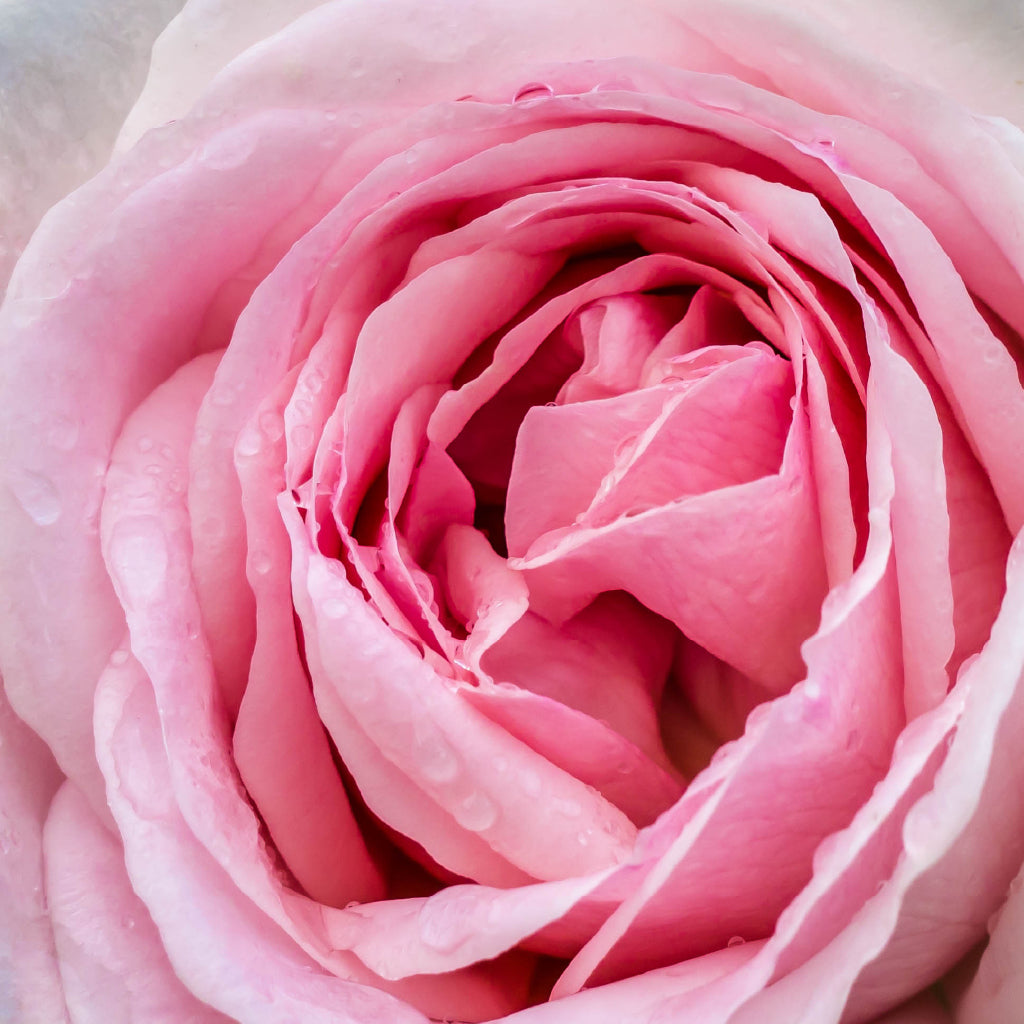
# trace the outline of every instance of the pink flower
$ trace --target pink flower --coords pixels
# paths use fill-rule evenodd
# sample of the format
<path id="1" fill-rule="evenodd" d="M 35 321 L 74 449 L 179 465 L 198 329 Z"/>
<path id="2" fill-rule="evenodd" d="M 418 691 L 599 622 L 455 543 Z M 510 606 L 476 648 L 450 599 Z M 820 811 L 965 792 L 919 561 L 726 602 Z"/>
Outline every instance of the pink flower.
<path id="1" fill-rule="evenodd" d="M 14 271 L 0 317 L 0 671 L 0 812 L 0 1008 L 12 1020 L 322 1022 L 514 1021 L 518 1024 L 939 1022 L 998 1024 L 1015 1020 L 1021 905 L 1012 883 L 1024 856 L 1022 667 L 1024 452 L 1024 138 L 1011 121 L 972 113 L 962 100 L 1024 120 L 1003 65 L 918 43 L 946 23 L 825 10 L 823 21 L 717 0 L 664 3 L 418 2 L 234 5 L 195 1 L 166 32 L 110 165 L 48 213 Z M 24 208 L 7 221 L 11 254 L 35 219 L 32 201 L 72 184 L 41 160 Z M 970 951 L 994 932 L 972 983 Z M 103 146 L 99 120 L 80 171 Z"/>

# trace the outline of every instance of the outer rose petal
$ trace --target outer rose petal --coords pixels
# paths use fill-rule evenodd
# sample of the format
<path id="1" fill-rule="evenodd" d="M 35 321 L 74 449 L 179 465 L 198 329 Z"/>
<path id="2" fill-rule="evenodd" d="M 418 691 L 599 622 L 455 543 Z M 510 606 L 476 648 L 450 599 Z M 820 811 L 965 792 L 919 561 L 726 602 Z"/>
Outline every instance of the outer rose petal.
<path id="1" fill-rule="evenodd" d="M 59 1022 L 67 1019 L 51 928 L 43 890 L 42 829 L 49 803 L 62 778 L 45 746 L 13 712 L 0 685 L 0 1019 L 30 1023 Z"/>
<path id="2" fill-rule="evenodd" d="M 5 286 L 17 258 L 42 215 L 57 200 L 100 169 L 107 160 L 120 123 L 135 98 L 144 79 L 149 47 L 169 18 L 180 8 L 182 0 L 138 0 L 127 5 L 119 0 L 7 0 L 0 7 L 0 91 L 3 97 L 0 143 L 0 291 Z"/>
<path id="3" fill-rule="evenodd" d="M 744 9 L 785 13 L 804 22 L 818 16 L 831 31 L 830 42 L 858 49 L 948 93 L 977 110 L 1024 124 L 1024 96 L 1015 78 L 1024 30 L 1024 8 L 1009 0 L 789 0 L 749 0 Z M 645 35 L 641 23 L 659 7 L 672 15 L 685 8 L 686 0 L 562 0 L 556 5 L 533 0 L 501 6 L 500 0 L 461 7 L 452 0 L 411 5 L 408 13 L 427 12 L 427 19 L 454 17 L 442 46 L 418 24 L 416 28 L 434 61 L 463 65 L 471 75 L 480 54 L 494 66 L 513 67 L 520 62 L 613 56 L 628 52 L 657 57 L 661 46 L 655 34 Z M 152 127 L 183 115 L 218 71 L 247 46 L 315 7 L 328 5 L 322 0 L 191 0 L 157 43 L 147 85 L 128 119 L 117 146 L 124 149 Z M 407 19 L 400 13 L 386 19 L 377 16 L 378 6 L 358 0 L 343 5 L 354 27 L 352 51 L 389 53 L 388 41 Z M 377 88 L 393 89 L 399 78 L 375 73 L 386 69 L 380 65 L 363 76 Z M 472 36 L 469 54 L 453 54 L 452 40 Z"/>
<path id="4" fill-rule="evenodd" d="M 121 842 L 105 828 L 80 791 L 66 782 L 52 803 L 45 834 L 47 904 L 54 923 L 61 975 L 73 1024 L 139 1024 L 157 1022 L 199 1024 L 228 1024 L 228 1018 L 197 1000 L 182 984 L 169 962 L 160 937 L 144 904 L 132 889 L 125 868 Z"/>

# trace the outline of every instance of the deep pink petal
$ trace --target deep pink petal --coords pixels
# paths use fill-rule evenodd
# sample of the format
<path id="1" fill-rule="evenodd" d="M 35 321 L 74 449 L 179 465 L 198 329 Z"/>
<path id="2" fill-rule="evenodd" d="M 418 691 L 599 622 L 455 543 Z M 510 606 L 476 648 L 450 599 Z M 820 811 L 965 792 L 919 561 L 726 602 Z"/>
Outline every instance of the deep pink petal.
<path id="1" fill-rule="evenodd" d="M 236 456 L 246 527 L 248 577 L 256 602 L 256 643 L 233 737 L 234 759 L 241 777 L 286 863 L 310 897 L 340 907 L 353 900 L 367 901 L 384 895 L 384 879 L 367 851 L 352 812 L 323 727 L 317 715 L 308 679 L 301 663 L 291 600 L 289 542 L 277 508 L 276 495 L 284 486 L 284 436 L 260 428 L 278 416 L 289 387 L 265 404 L 237 443 Z"/>

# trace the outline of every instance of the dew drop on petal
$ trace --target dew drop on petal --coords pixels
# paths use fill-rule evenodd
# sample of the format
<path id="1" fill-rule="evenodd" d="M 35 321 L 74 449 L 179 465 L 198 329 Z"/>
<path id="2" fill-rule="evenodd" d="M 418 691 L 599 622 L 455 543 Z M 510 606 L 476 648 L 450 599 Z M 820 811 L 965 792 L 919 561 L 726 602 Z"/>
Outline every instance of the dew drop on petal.
<path id="1" fill-rule="evenodd" d="M 498 809 L 495 803 L 484 793 L 480 791 L 474 791 L 459 801 L 454 810 L 454 817 L 461 826 L 471 832 L 482 832 L 494 825 L 498 818 Z"/>
<path id="2" fill-rule="evenodd" d="M 241 433 L 236 442 L 235 449 L 237 454 L 245 458 L 249 458 L 253 457 L 259 453 L 262 447 L 263 440 L 261 434 L 256 430 L 248 428 Z"/>
<path id="3" fill-rule="evenodd" d="M 552 798 L 549 804 L 555 811 L 567 817 L 579 817 L 582 813 L 583 809 L 580 803 L 576 800 L 560 798 Z"/>
<path id="4" fill-rule="evenodd" d="M 339 597 L 330 597 L 325 600 L 322 605 L 322 610 L 325 616 L 329 618 L 338 619 L 345 617 L 348 613 L 349 609 L 347 602 L 343 599 Z"/>
<path id="5" fill-rule="evenodd" d="M 741 936 L 736 935 L 731 937 L 728 941 L 727 945 L 732 948 L 735 947 L 740 946 L 745 944 L 746 940 Z"/>
<path id="6" fill-rule="evenodd" d="M 115 527 L 110 539 L 108 557 L 109 568 L 133 594 L 144 599 L 152 596 L 163 586 L 169 565 L 169 555 L 164 535 L 157 520 L 149 515 L 123 520 Z"/>
<path id="7" fill-rule="evenodd" d="M 254 572 L 259 575 L 265 575 L 272 569 L 272 558 L 264 551 L 254 551 L 250 557 L 251 566 Z"/>
<path id="8" fill-rule="evenodd" d="M 544 83 L 536 82 L 531 82 L 525 84 L 518 89 L 513 97 L 513 103 L 517 103 L 532 100 L 543 99 L 551 97 L 555 94 L 552 87 Z"/>
<path id="9" fill-rule="evenodd" d="M 61 451 L 71 451 L 78 441 L 79 429 L 77 422 L 67 418 L 61 417 L 53 421 L 50 425 L 47 432 L 47 439 L 52 446 Z"/>
<path id="10" fill-rule="evenodd" d="M 458 758 L 454 751 L 440 734 L 430 733 L 416 739 L 413 749 L 413 760 L 425 779 L 437 783 L 450 782 L 458 776 L 460 767 Z"/>
<path id="11" fill-rule="evenodd" d="M 441 901 L 425 903 L 420 912 L 418 922 L 420 937 L 425 945 L 442 953 L 451 953 L 465 943 L 471 936 L 471 920 L 464 901 L 450 896 Z"/>
<path id="12" fill-rule="evenodd" d="M 273 442 L 280 440 L 284 433 L 284 426 L 282 417 L 277 413 L 271 410 L 266 410 L 259 414 L 258 420 L 259 428 L 268 439 Z"/>
<path id="13" fill-rule="evenodd" d="M 23 470 L 12 480 L 12 488 L 16 499 L 24 511 L 37 525 L 44 526 L 52 525 L 60 518 L 62 511 L 61 499 L 54 483 L 46 477 L 29 470 Z"/>
<path id="14" fill-rule="evenodd" d="M 314 441 L 314 434 L 312 428 L 305 424 L 294 427 L 290 434 L 290 439 L 295 448 L 302 450 L 307 449 L 313 445 Z"/>

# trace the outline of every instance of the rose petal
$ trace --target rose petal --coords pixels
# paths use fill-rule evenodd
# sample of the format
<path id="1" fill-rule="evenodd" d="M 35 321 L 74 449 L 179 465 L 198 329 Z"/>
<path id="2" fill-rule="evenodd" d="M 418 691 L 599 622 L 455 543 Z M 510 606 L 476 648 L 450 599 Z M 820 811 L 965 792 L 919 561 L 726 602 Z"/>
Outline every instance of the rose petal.
<path id="1" fill-rule="evenodd" d="M 44 743 L 13 713 L 0 685 L 0 837 L 0 904 L 4 909 L 0 917 L 0 1016 L 10 1020 L 68 1020 L 52 929 L 45 900 L 42 830 L 51 800 L 63 779 Z"/>
<path id="2" fill-rule="evenodd" d="M 307 653 L 320 712 L 368 805 L 388 824 L 418 841 L 441 864 L 480 881 L 567 877 L 604 867 L 625 857 L 635 833 L 627 818 L 591 790 L 552 767 L 465 704 L 418 656 L 389 632 L 333 564 L 311 549 L 292 513 L 286 513 L 292 539 L 294 600 L 307 638 Z M 580 807 L 579 815 L 569 816 L 556 810 L 558 801 Z M 539 802 L 534 799 L 543 787 L 551 799 Z"/>
<path id="3" fill-rule="evenodd" d="M 125 845 L 125 858 L 131 883 L 153 917 L 175 973 L 191 991 L 232 1019 L 274 1023 L 294 1020 L 335 1022 L 340 1007 L 355 1021 L 391 1020 L 419 1024 L 426 1019 L 412 1008 L 378 990 L 326 974 L 237 887 L 195 837 L 177 808 L 153 695 L 138 664 L 130 658 L 106 671 L 97 689 L 96 718 L 97 746 L 111 806 Z"/>
<path id="4" fill-rule="evenodd" d="M 185 1019 L 196 1024 L 228 1024 L 230 1019 L 196 999 L 174 972 L 152 918 L 129 883 L 120 842 L 104 827 L 80 792 L 67 782 L 56 796 L 46 823 L 45 837 L 47 902 L 52 917 L 69 1014 L 74 1024 L 101 1024 L 156 1019 Z"/>

